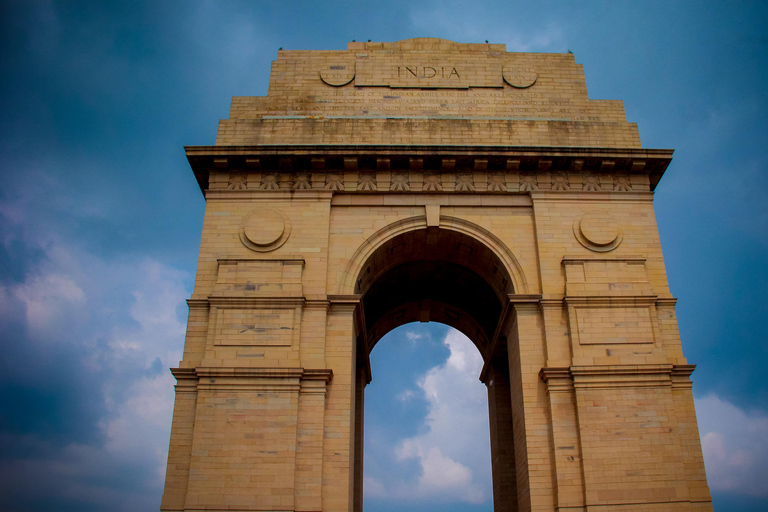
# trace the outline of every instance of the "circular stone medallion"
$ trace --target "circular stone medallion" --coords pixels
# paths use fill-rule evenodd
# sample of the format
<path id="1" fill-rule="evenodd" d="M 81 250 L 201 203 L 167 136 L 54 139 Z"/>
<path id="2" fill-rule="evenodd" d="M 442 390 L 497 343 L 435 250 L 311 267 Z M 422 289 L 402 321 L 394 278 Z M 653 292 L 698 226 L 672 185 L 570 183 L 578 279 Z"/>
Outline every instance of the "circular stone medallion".
<path id="1" fill-rule="evenodd" d="M 355 65 L 354 61 L 339 62 L 336 62 L 323 67 L 320 71 L 320 77 L 323 82 L 334 87 L 339 87 L 349 84 L 355 77 Z"/>
<path id="2" fill-rule="evenodd" d="M 508 65 L 503 67 L 503 78 L 506 83 L 513 87 L 521 89 L 530 87 L 535 84 L 538 78 L 538 75 L 533 68 L 524 66 L 514 66 Z"/>
<path id="3" fill-rule="evenodd" d="M 618 247 L 623 238 L 623 232 L 620 225 L 609 214 L 602 212 L 590 212 L 575 221 L 573 228 L 574 234 L 578 241 L 585 247 L 596 252 L 608 252 Z"/>
<path id="4" fill-rule="evenodd" d="M 285 243 L 290 233 L 290 224 L 281 212 L 270 209 L 261 209 L 253 212 L 245 218 L 240 231 L 240 238 L 244 245 L 252 250 L 260 252 L 268 252 L 276 249 Z"/>

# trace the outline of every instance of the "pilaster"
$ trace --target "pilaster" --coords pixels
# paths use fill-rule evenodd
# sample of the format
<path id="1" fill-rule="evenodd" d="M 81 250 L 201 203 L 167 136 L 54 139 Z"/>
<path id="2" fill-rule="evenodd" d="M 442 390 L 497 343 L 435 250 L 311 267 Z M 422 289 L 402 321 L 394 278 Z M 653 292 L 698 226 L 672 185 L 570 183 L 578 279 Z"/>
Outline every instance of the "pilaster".
<path id="1" fill-rule="evenodd" d="M 545 367 L 540 370 L 539 375 L 542 381 L 546 383 L 549 400 L 552 433 L 551 434 L 551 449 L 555 477 L 556 511 L 580 512 L 585 510 L 584 493 L 584 481 L 581 446 L 572 378 L 568 367 Z"/>
<path id="2" fill-rule="evenodd" d="M 162 511 L 167 512 L 183 511 L 185 507 L 185 501 L 188 485 L 193 435 L 195 428 L 195 416 L 197 396 L 197 386 L 198 378 L 193 369 L 173 368 L 172 372 L 177 381 L 175 388 L 175 400 L 167 469 L 166 474 L 166 484 L 160 507 Z"/>
<path id="3" fill-rule="evenodd" d="M 554 486 L 551 459 L 549 454 L 550 442 L 549 414 L 545 387 L 538 377 L 538 370 L 546 364 L 544 331 L 543 320 L 539 304 L 540 296 L 510 296 L 511 305 L 514 311 L 514 320 L 507 333 L 511 389 L 522 389 L 522 397 L 513 396 L 513 429 L 514 427 L 519 511 L 543 511 L 554 509 L 555 501 L 551 490 Z"/>
<path id="4" fill-rule="evenodd" d="M 355 438 L 354 425 L 355 421 L 356 365 L 356 343 L 355 312 L 361 297 L 355 296 L 329 296 L 330 308 L 328 312 L 325 341 L 325 355 L 326 365 L 334 371 L 334 379 L 329 387 L 325 412 L 323 484 L 323 495 L 322 499 L 323 511 L 332 512 L 346 512 L 354 509 L 354 496 L 355 476 L 354 472 L 355 446 Z"/>

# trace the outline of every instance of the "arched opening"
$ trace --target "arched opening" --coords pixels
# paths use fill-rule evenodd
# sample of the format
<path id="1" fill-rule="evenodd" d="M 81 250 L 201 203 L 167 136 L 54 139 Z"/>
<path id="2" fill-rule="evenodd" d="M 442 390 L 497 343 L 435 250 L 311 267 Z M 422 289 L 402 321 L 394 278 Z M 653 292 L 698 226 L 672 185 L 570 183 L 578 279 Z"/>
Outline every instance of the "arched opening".
<path id="1" fill-rule="evenodd" d="M 454 230 L 430 227 L 404 232 L 379 245 L 361 265 L 354 291 L 362 297 L 358 314 L 358 327 L 354 478 L 355 510 L 362 510 L 363 482 L 363 461 L 364 389 L 372 378 L 369 358 L 373 348 L 385 334 L 400 326 L 413 322 L 439 322 L 460 331 L 476 346 L 483 360 L 483 368 L 478 377 L 487 385 L 494 506 L 495 510 L 518 511 L 518 474 L 526 468 L 516 466 L 512 399 L 506 331 L 510 324 L 509 295 L 515 293 L 509 271 L 497 254 L 475 238 Z"/>
<path id="2" fill-rule="evenodd" d="M 492 508 L 492 488 L 487 387 L 478 379 L 484 360 L 471 341 L 458 331 L 443 324 L 430 322 L 404 324 L 383 337 L 371 353 L 371 367 L 375 377 L 365 389 L 364 511 L 369 512 L 386 512 L 393 510 L 408 512 L 442 511 L 489 512 Z"/>

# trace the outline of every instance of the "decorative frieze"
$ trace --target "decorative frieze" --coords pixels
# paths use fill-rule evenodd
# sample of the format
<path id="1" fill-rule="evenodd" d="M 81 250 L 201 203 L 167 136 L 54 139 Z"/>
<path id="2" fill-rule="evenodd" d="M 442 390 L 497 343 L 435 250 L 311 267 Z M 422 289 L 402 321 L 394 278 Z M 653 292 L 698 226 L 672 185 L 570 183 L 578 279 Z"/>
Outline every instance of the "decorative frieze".
<path id="1" fill-rule="evenodd" d="M 601 191 L 601 186 L 599 176 L 592 174 L 588 174 L 583 177 L 583 185 L 582 190 L 590 192 Z"/>
<path id="2" fill-rule="evenodd" d="M 375 174 L 368 172 L 360 172 L 358 178 L 357 191 L 377 191 L 377 187 L 376 178 Z"/>
<path id="3" fill-rule="evenodd" d="M 390 190 L 396 192 L 405 192 L 410 190 L 409 177 L 408 173 L 400 173 L 391 175 L 391 181 Z"/>
<path id="4" fill-rule="evenodd" d="M 562 171 L 555 174 L 552 178 L 552 183 L 551 190 L 558 191 L 563 191 L 570 190 L 570 185 L 569 178 L 567 173 Z"/>
<path id="5" fill-rule="evenodd" d="M 449 156 L 445 155 L 409 156 L 396 155 L 387 157 L 372 155 L 348 156 L 305 156 L 301 155 L 215 158 L 211 156 L 190 156 L 190 161 L 199 164 L 198 179 L 205 188 L 212 190 L 227 190 L 236 192 L 256 189 L 268 191 L 325 189 L 335 192 L 459 192 L 492 193 L 529 192 L 542 190 L 556 192 L 647 192 L 653 190 L 658 179 L 668 163 L 666 159 L 629 159 L 545 157 L 477 156 Z"/>
<path id="6" fill-rule="evenodd" d="M 441 178 L 439 174 L 435 173 L 431 173 L 427 174 L 425 172 L 423 186 L 422 190 L 426 192 L 431 192 L 442 191 L 443 189 Z"/>
<path id="7" fill-rule="evenodd" d="M 230 172 L 229 182 L 227 188 L 229 190 L 245 190 L 247 187 L 247 174 L 243 172 Z"/>
<path id="8" fill-rule="evenodd" d="M 613 188 L 614 191 L 623 192 L 627 192 L 632 190 L 630 179 L 628 175 L 614 175 L 613 178 L 614 185 Z"/>
<path id="9" fill-rule="evenodd" d="M 303 172 L 295 174 L 292 186 L 292 190 L 308 190 L 312 188 L 311 182 L 309 173 Z"/>
<path id="10" fill-rule="evenodd" d="M 380 171 L 354 170 L 345 172 L 327 171 L 314 172 L 300 171 L 250 173 L 238 170 L 226 172 L 212 173 L 208 189 L 215 190 L 244 191 L 251 187 L 266 191 L 323 189 L 338 192 L 407 192 L 411 191 L 434 192 L 464 192 L 487 193 L 526 192 L 545 190 L 556 192 L 646 192 L 651 190 L 648 177 L 643 175 L 631 176 L 624 174 L 601 176 L 591 172 L 559 171 L 554 173 L 530 171 L 474 171 L 456 172 L 409 170 Z"/>
<path id="11" fill-rule="evenodd" d="M 279 190 L 279 179 L 277 173 L 266 173 L 262 175 L 262 180 L 260 185 L 260 189 L 265 190 Z"/>
<path id="12" fill-rule="evenodd" d="M 523 173 L 519 175 L 520 180 L 520 184 L 519 191 L 526 192 L 538 190 L 538 180 L 536 174 L 531 172 Z"/>
<path id="13" fill-rule="evenodd" d="M 433 192 L 468 192 L 485 193 L 528 192 L 542 190 L 557 192 L 652 192 L 671 159 L 671 153 L 663 150 L 636 150 L 643 156 L 633 157 L 591 156 L 549 156 L 545 153 L 495 155 L 486 153 L 472 154 L 446 154 L 437 146 L 432 153 L 404 155 L 391 148 L 378 148 L 371 154 L 350 155 L 326 149 L 323 155 L 298 154 L 289 148 L 254 148 L 255 154 L 221 155 L 229 150 L 214 146 L 188 149 L 188 157 L 202 189 L 241 191 L 253 189 L 268 190 L 299 190 L 324 189 L 339 192 L 406 192 L 410 191 Z M 272 149 L 270 154 L 257 154 Z M 387 150 L 389 155 L 376 154 Z"/>
<path id="14" fill-rule="evenodd" d="M 488 183 L 487 190 L 490 192 L 506 192 L 507 190 L 505 176 L 505 174 L 501 172 L 488 173 Z"/>
<path id="15" fill-rule="evenodd" d="M 455 191 L 460 192 L 471 192 L 475 191 L 474 180 L 473 173 L 457 173 L 456 178 L 455 187 Z"/>
<path id="16" fill-rule="evenodd" d="M 337 191 L 344 191 L 344 179 L 343 174 L 339 173 L 327 173 L 326 177 L 324 189 L 328 190 Z"/>

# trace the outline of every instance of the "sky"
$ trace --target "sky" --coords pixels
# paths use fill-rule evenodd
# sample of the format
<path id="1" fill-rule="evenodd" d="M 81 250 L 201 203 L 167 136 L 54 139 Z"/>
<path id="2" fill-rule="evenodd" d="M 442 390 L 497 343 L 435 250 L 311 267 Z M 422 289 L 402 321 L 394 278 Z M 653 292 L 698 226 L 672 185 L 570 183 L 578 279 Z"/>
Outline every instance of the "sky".
<path id="1" fill-rule="evenodd" d="M 768 510 L 768 158 L 766 84 L 768 77 L 768 8 L 764 2 L 655 1 L 557 2 L 474 1 L 298 2 L 205 2 L 201 1 L 59 2 L 1 1 L 0 159 L 0 511 L 151 511 L 159 509 L 170 429 L 174 381 L 168 370 L 180 361 L 187 313 L 185 299 L 191 295 L 205 203 L 186 160 L 183 145 L 213 145 L 219 118 L 227 118 L 231 97 L 266 95 L 270 65 L 280 47 L 291 50 L 344 49 L 350 40 L 394 41 L 415 37 L 438 37 L 456 41 L 505 43 L 508 51 L 572 52 L 585 70 L 590 99 L 623 99 L 628 121 L 637 123 L 644 148 L 675 148 L 675 157 L 655 193 L 655 206 L 671 291 L 679 299 L 677 310 L 685 356 L 696 366 L 693 388 L 708 476 L 717 512 Z M 477 379 L 480 358 L 470 342 L 445 326 L 419 323 L 394 330 L 372 353 L 374 379 L 366 393 L 366 510 L 491 511 L 486 391 Z"/>

